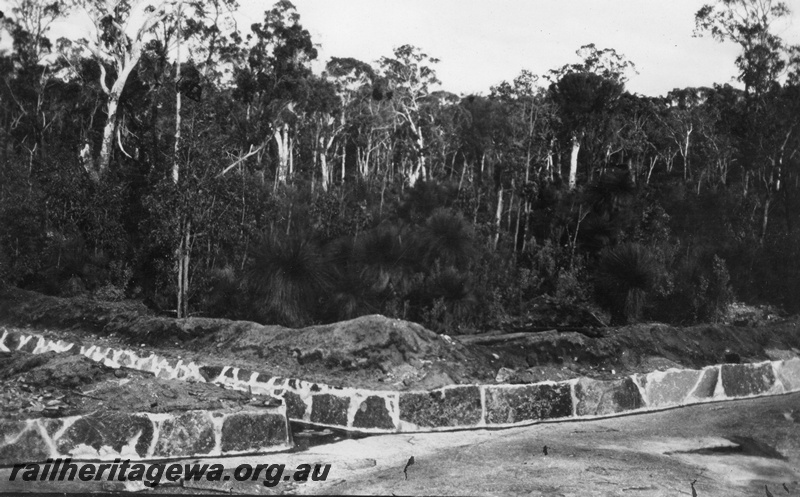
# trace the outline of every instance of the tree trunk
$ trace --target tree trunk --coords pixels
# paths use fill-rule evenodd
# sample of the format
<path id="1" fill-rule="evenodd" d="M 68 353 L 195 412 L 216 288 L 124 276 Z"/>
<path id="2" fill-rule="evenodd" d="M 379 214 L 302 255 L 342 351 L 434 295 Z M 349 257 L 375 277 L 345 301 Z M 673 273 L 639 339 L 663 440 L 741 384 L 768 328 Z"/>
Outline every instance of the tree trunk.
<path id="1" fill-rule="evenodd" d="M 343 151 L 342 155 L 341 172 L 341 180 L 342 186 L 345 182 L 346 171 L 347 149 L 347 143 L 345 142 L 342 146 L 342 151 Z"/>
<path id="2" fill-rule="evenodd" d="M 93 180 L 98 180 L 103 176 L 108 169 L 110 163 L 111 153 L 113 145 L 113 139 L 116 128 L 117 113 L 120 95 L 112 92 L 108 97 L 107 112 L 107 121 L 104 127 L 103 136 L 99 160 L 96 170 L 91 176 Z"/>
<path id="3" fill-rule="evenodd" d="M 531 207 L 530 202 L 526 200 L 525 204 L 525 208 L 524 225 L 523 223 L 524 230 L 521 251 L 523 253 L 526 249 L 529 236 L 528 235 L 528 230 L 530 217 Z"/>
<path id="4" fill-rule="evenodd" d="M 509 199 L 508 206 L 509 212 L 508 210 L 507 223 L 507 231 L 511 232 L 512 218 L 512 213 L 514 204 L 515 196 L 515 186 L 514 181 L 512 178 L 511 191 L 511 195 Z"/>
<path id="5" fill-rule="evenodd" d="M 102 145 L 96 173 L 91 175 L 93 179 L 102 177 L 108 169 L 110 163 L 113 144 L 113 140 L 116 129 L 119 101 L 127 80 L 140 58 L 142 49 L 140 40 L 134 42 L 130 52 L 130 56 L 125 58 L 123 66 L 118 72 L 117 78 L 112 87 L 108 88 L 105 81 L 106 71 L 101 59 L 98 56 L 98 63 L 100 66 L 100 86 L 108 97 L 107 110 L 107 120 L 104 128 Z"/>
<path id="6" fill-rule="evenodd" d="M 517 248 L 519 244 L 521 228 L 521 221 L 523 213 L 523 207 L 524 203 L 521 197 L 518 202 L 517 209 L 516 221 L 514 239 L 513 245 L 513 249 L 516 254 Z"/>
<path id="7" fill-rule="evenodd" d="M 181 75 L 180 42 L 181 32 L 180 28 L 181 16 L 181 5 L 179 3 L 177 17 L 177 29 L 176 66 L 176 118 L 175 133 L 174 158 L 172 173 L 173 182 L 177 185 L 179 180 L 179 151 L 181 136 L 181 96 L 180 85 Z"/>
<path id="8" fill-rule="evenodd" d="M 633 158 L 632 156 L 628 158 L 627 165 L 628 173 L 630 177 L 632 184 L 635 185 L 637 180 L 636 175 L 637 177 L 637 172 L 634 167 L 633 162 Z"/>
<path id="9" fill-rule="evenodd" d="M 692 128 L 690 127 L 686 134 L 682 155 L 684 160 L 684 180 L 688 179 L 690 169 L 689 156 L 690 141 L 690 137 L 692 132 Z"/>
<path id="10" fill-rule="evenodd" d="M 573 135 L 572 140 L 572 149 L 570 159 L 570 167 L 568 185 L 569 190 L 573 190 L 576 186 L 577 171 L 578 161 L 578 157 L 580 149 L 580 140 L 577 135 Z"/>
<path id="11" fill-rule="evenodd" d="M 179 228 L 179 233 L 180 239 L 176 257 L 178 266 L 177 277 L 177 299 L 176 314 L 177 318 L 188 317 L 188 299 L 189 277 L 188 277 L 190 257 L 190 237 L 191 225 L 190 221 L 181 222 Z"/>
<path id="12" fill-rule="evenodd" d="M 548 147 L 548 151 L 546 161 L 546 167 L 547 177 L 550 182 L 554 182 L 554 177 L 553 150 L 555 142 L 554 137 L 550 142 Z"/>
<path id="13" fill-rule="evenodd" d="M 769 212 L 770 208 L 771 198 L 768 196 L 765 201 L 763 212 L 762 224 L 760 238 L 760 244 L 763 245 L 766 236 L 768 224 Z"/>
<path id="14" fill-rule="evenodd" d="M 188 309 L 189 276 L 189 268 L 191 248 L 190 242 L 191 230 L 191 223 L 189 220 L 186 227 L 184 244 L 183 263 L 184 268 L 183 271 L 183 306 L 184 304 L 183 313 L 184 318 L 189 316 Z"/>
<path id="15" fill-rule="evenodd" d="M 294 170 L 293 153 L 294 141 L 292 137 L 288 135 L 287 131 L 287 151 L 286 149 L 288 168 L 287 166 L 288 174 L 288 180 L 291 180 L 293 176 Z"/>
<path id="16" fill-rule="evenodd" d="M 285 123 L 275 130 L 274 135 L 278 149 L 278 168 L 276 172 L 276 182 L 282 185 L 285 185 L 287 181 L 287 176 L 289 165 L 289 150 L 288 129 L 288 125 Z"/>
<path id="17" fill-rule="evenodd" d="M 648 173 L 646 179 L 646 184 L 650 185 L 649 184 L 649 182 L 657 162 L 657 157 L 654 157 L 650 159 L 650 165 L 648 171 Z"/>
<path id="18" fill-rule="evenodd" d="M 496 231 L 493 244 L 495 250 L 497 249 L 499 241 L 500 235 L 501 223 L 503 207 L 503 197 L 504 191 L 501 187 L 498 191 L 498 197 L 496 213 L 495 226 Z"/>
<path id="19" fill-rule="evenodd" d="M 329 174 L 327 160 L 326 151 L 323 149 L 321 152 L 319 157 L 321 170 L 322 188 L 324 192 L 328 191 Z"/>
<path id="20" fill-rule="evenodd" d="M 462 169 L 458 186 L 458 193 L 460 194 L 462 190 L 463 186 L 464 178 L 466 173 L 467 167 L 470 167 L 467 162 L 465 159 L 464 162 L 462 166 Z"/>

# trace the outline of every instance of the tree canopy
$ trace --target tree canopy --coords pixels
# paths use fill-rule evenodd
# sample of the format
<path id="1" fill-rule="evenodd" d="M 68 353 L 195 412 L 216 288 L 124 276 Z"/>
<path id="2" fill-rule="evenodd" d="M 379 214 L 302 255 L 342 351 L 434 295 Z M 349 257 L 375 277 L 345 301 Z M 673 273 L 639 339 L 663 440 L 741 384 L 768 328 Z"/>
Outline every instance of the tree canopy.
<path id="1" fill-rule="evenodd" d="M 456 333 L 501 326 L 544 303 L 578 306 L 617 323 L 647 319 L 680 322 L 716 320 L 733 297 L 800 310 L 800 270 L 789 262 L 800 256 L 800 65 L 799 50 L 784 41 L 774 27 L 790 15 L 786 4 L 773 0 L 720 0 L 702 7 L 695 16 L 697 32 L 741 47 L 736 63 L 743 90 L 726 84 L 676 89 L 659 97 L 631 94 L 624 86 L 635 65 L 616 50 L 589 44 L 577 49 L 578 59 L 540 75 L 523 70 L 511 81 L 499 81 L 486 95 L 454 95 L 437 79 L 438 58 L 409 43 L 373 62 L 338 56 L 314 66 L 319 47 L 290 1 L 280 0 L 249 27 L 230 21 L 235 2 L 16 0 L 0 23 L 11 48 L 0 55 L 0 227 L 0 280 L 51 294 L 140 299 L 159 312 L 248 319 L 291 325 L 316 324 L 372 312 L 416 320 L 440 332 Z M 87 38 L 53 40 L 47 28 L 65 15 L 86 15 L 94 27 Z"/>

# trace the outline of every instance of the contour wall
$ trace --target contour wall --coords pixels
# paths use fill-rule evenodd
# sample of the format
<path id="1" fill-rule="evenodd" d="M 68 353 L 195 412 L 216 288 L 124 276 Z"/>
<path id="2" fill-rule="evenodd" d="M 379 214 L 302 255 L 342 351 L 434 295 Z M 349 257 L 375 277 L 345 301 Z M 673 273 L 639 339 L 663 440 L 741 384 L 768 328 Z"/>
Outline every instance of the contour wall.
<path id="1" fill-rule="evenodd" d="M 423 432 L 490 427 L 511 427 L 552 420 L 588 419 L 634 412 L 643 412 L 699 403 L 781 394 L 800 391 L 800 358 L 749 364 L 728 364 L 709 366 L 700 370 L 678 369 L 631 375 L 618 380 L 604 381 L 583 378 L 564 381 L 517 385 L 453 385 L 429 391 L 378 391 L 336 387 L 297 379 L 281 378 L 232 366 L 217 367 L 161 357 L 155 354 L 141 355 L 135 350 L 109 348 L 50 340 L 40 336 L 4 330 L 0 342 L 0 350 L 21 350 L 36 354 L 51 351 L 61 353 L 80 354 L 114 368 L 125 367 L 150 372 L 162 378 L 214 383 L 236 389 L 283 397 L 288 419 L 320 426 L 369 433 Z"/>

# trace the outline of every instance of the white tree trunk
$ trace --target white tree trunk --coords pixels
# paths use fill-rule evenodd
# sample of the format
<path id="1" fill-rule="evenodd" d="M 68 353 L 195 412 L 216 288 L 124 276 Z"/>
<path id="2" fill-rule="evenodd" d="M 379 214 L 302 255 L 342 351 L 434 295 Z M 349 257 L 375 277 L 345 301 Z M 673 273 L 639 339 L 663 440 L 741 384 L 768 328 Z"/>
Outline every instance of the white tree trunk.
<path id="1" fill-rule="evenodd" d="M 570 167 L 568 185 L 569 190 L 573 190 L 576 186 L 577 171 L 579 150 L 580 150 L 580 140 L 577 135 L 574 135 L 572 139 L 572 149 L 570 159 Z"/>
<path id="2" fill-rule="evenodd" d="M 288 166 L 288 179 L 292 179 L 294 171 L 293 152 L 293 147 L 294 145 L 292 137 L 287 134 L 287 150 L 286 150 Z"/>
<path id="3" fill-rule="evenodd" d="M 329 174 L 327 162 L 327 158 L 324 150 L 320 155 L 321 174 L 322 182 L 322 187 L 323 191 L 327 192 L 328 190 Z"/>
<path id="4" fill-rule="evenodd" d="M 496 213 L 495 226 L 496 231 L 493 244 L 496 251 L 499 242 L 501 225 L 502 216 L 503 208 L 503 197 L 504 191 L 502 188 L 498 190 L 498 197 Z"/>
<path id="5" fill-rule="evenodd" d="M 342 147 L 343 153 L 342 153 L 341 176 L 341 180 L 342 186 L 345 182 L 346 171 L 347 149 L 347 143 L 345 142 Z"/>
<path id="6" fill-rule="evenodd" d="M 179 151 L 181 136 L 181 92 L 179 86 L 176 90 L 176 115 L 175 136 L 174 153 L 172 175 L 173 182 L 177 185 L 179 181 Z M 181 66 L 180 51 L 181 45 L 180 41 L 181 33 L 180 25 L 181 21 L 181 6 L 179 3 L 177 18 L 177 35 L 176 39 L 177 43 L 176 52 L 176 85 L 180 86 L 181 74 Z"/>
<path id="7" fill-rule="evenodd" d="M 104 127 L 103 138 L 99 160 L 96 172 L 92 176 L 93 179 L 98 179 L 104 175 L 110 165 L 111 150 L 113 146 L 113 139 L 116 127 L 117 114 L 119 99 L 119 94 L 109 94 L 107 108 L 107 121 Z"/>
<path id="8" fill-rule="evenodd" d="M 275 130 L 274 135 L 278 149 L 278 157 L 279 161 L 276 176 L 277 182 L 280 184 L 285 185 L 287 181 L 289 165 L 289 150 L 288 125 L 285 123 Z"/>
<path id="9" fill-rule="evenodd" d="M 118 73 L 117 78 L 109 90 L 105 80 L 107 74 L 103 62 L 104 58 L 96 48 L 89 48 L 97 58 L 100 69 L 100 86 L 108 97 L 107 110 L 107 120 L 104 128 L 102 145 L 96 173 L 93 177 L 101 178 L 108 169 L 110 162 L 114 136 L 116 128 L 118 107 L 120 98 L 128 78 L 140 60 L 143 40 L 139 37 L 133 41 L 129 52 L 115 61 Z M 141 35 L 146 29 L 142 27 Z"/>

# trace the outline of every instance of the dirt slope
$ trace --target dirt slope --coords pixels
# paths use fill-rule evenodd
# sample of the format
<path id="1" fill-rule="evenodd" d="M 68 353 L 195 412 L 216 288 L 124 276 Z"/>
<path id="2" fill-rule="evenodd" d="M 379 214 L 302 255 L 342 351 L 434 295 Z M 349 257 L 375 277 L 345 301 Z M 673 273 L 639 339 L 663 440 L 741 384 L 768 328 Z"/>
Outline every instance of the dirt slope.
<path id="1" fill-rule="evenodd" d="M 175 319 L 155 316 L 138 305 L 55 298 L 11 288 L 0 291 L 0 324 L 28 327 L 31 331 L 69 340 L 157 350 L 159 354 L 214 365 L 233 365 L 284 377 L 295 377 L 337 386 L 398 390 L 434 388 L 453 383 L 533 382 L 585 376 L 604 378 L 671 367 L 697 367 L 728 362 L 754 362 L 800 355 L 800 320 L 796 318 L 750 324 L 677 327 L 660 324 L 641 324 L 619 328 L 597 328 L 586 334 L 554 331 L 515 334 L 515 338 L 482 345 L 478 343 L 462 344 L 459 339 L 438 335 L 416 324 L 374 315 L 338 323 L 294 329 L 249 322 L 199 318 Z"/>
<path id="2" fill-rule="evenodd" d="M 115 346 L 158 349 L 160 354 L 216 365 L 235 365 L 279 376 L 297 377 L 338 386 L 352 386 L 381 389 L 427 389 L 455 383 L 473 383 L 493 380 L 496 370 L 487 356 L 473 351 L 456 340 L 438 335 L 414 323 L 374 315 L 343 322 L 300 329 L 261 325 L 253 322 L 200 318 L 174 319 L 154 316 L 134 305 L 52 297 L 7 287 L 0 295 L 0 324 L 27 328 L 34 332 L 54 335 L 65 340 L 100 342 L 107 346 Z"/>
<path id="3" fill-rule="evenodd" d="M 129 413 L 147 412 L 158 413 L 199 409 L 208 410 L 247 405 L 279 405 L 279 400 L 266 396 L 250 395 L 246 392 L 224 389 L 212 384 L 159 379 L 150 374 L 129 369 L 114 370 L 80 355 L 69 355 L 52 352 L 35 355 L 24 352 L 0 352 L 0 417 L 9 418 L 63 417 L 88 413 L 99 409 Z"/>

